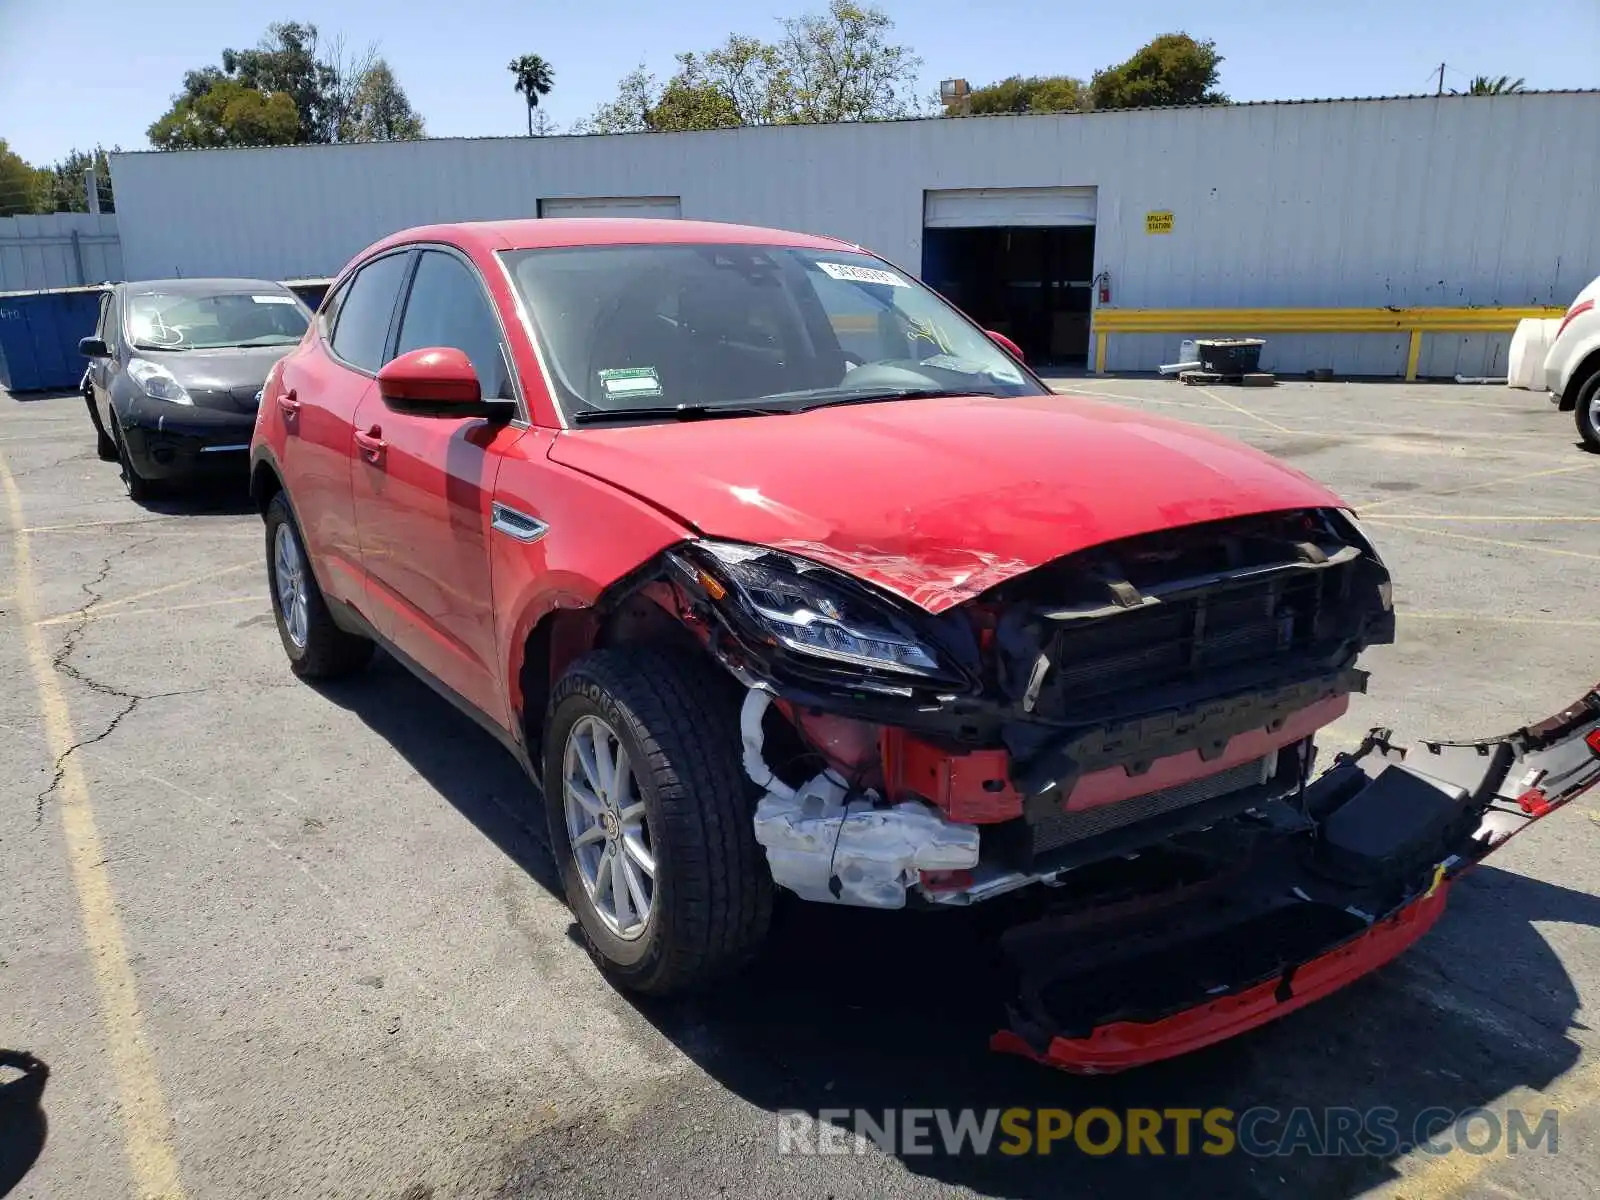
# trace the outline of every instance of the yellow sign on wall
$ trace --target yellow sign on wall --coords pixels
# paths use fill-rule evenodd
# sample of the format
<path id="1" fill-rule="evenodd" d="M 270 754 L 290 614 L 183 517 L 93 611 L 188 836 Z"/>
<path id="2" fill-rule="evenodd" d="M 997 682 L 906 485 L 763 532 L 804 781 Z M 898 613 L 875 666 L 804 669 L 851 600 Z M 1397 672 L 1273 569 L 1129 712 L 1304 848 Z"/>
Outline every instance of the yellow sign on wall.
<path id="1" fill-rule="evenodd" d="M 1145 224 L 1147 234 L 1168 234 L 1172 232 L 1174 219 L 1172 211 L 1151 211 L 1146 213 Z"/>

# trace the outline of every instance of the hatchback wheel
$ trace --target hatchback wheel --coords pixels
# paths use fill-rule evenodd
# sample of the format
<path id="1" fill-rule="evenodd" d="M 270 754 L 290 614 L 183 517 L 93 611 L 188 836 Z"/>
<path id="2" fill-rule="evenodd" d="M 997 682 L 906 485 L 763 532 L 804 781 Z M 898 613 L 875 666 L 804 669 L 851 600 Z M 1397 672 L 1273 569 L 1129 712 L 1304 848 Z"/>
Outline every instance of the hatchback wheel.
<path id="1" fill-rule="evenodd" d="M 95 432 L 97 457 L 102 461 L 114 462 L 119 460 L 118 446 L 102 425 L 92 394 L 85 394 L 85 402 Z"/>
<path id="2" fill-rule="evenodd" d="M 719 673 L 698 658 L 627 646 L 597 652 L 578 661 L 557 685 L 551 698 L 544 745 L 544 787 L 550 836 L 567 895 L 591 953 L 607 973 L 630 990 L 659 995 L 695 990 L 743 963 L 761 943 L 770 922 L 773 886 L 752 828 L 753 800 L 738 760 L 737 698 Z"/>
<path id="3" fill-rule="evenodd" d="M 1600 371 L 1596 371 L 1580 388 L 1575 407 L 1575 417 L 1577 430 L 1587 449 L 1600 453 Z"/>
<path id="4" fill-rule="evenodd" d="M 120 476 L 129 499 L 137 503 L 141 503 L 152 498 L 154 487 L 152 483 L 139 474 L 133 462 L 121 429 L 120 423 L 113 412 L 111 419 L 116 461 L 119 465 Z"/>
<path id="5" fill-rule="evenodd" d="M 280 491 L 269 504 L 266 516 L 266 546 L 271 599 L 278 632 L 295 675 L 309 679 L 335 678 L 358 670 L 370 660 L 374 647 L 371 641 L 340 629 L 334 622 L 310 568 L 301 535 L 284 493 Z"/>

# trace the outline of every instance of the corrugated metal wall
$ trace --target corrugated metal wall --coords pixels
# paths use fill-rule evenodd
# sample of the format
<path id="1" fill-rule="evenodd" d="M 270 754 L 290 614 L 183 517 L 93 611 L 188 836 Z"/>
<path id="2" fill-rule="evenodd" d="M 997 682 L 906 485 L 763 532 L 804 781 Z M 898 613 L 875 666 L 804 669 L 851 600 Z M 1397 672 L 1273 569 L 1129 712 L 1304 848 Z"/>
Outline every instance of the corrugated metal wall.
<path id="1" fill-rule="evenodd" d="M 0 291 L 18 291 L 77 286 L 121 279 L 123 270 L 117 218 L 114 214 L 60 213 L 54 214 L 0 218 Z"/>
<path id="2" fill-rule="evenodd" d="M 1495 97 L 1442 97 L 777 128 L 612 137 L 491 139 L 112 156 L 127 268 L 133 276 L 232 273 L 281 277 L 332 272 L 367 244 L 398 228 L 433 221 L 532 215 L 546 196 L 680 196 L 683 216 L 771 225 L 847 237 L 915 270 L 920 267 L 924 195 L 927 190 L 984 187 L 1097 187 L 1096 270 L 1109 270 L 1118 306 L 1167 307 L 1563 304 L 1600 271 L 1600 229 L 1591 202 L 1600 192 L 1600 93 L 1538 93 Z M 1404 337 L 1273 338 L 1265 361 L 1283 368 L 1327 365 L 1344 372 L 1393 373 L 1404 365 Z M 1435 375 L 1503 373 L 1505 337 L 1435 337 L 1425 340 L 1422 372 Z M 1111 369 L 1149 369 L 1175 352 L 1177 337 L 1113 337 Z M 1146 211 L 1172 211 L 1171 234 L 1146 234 Z"/>

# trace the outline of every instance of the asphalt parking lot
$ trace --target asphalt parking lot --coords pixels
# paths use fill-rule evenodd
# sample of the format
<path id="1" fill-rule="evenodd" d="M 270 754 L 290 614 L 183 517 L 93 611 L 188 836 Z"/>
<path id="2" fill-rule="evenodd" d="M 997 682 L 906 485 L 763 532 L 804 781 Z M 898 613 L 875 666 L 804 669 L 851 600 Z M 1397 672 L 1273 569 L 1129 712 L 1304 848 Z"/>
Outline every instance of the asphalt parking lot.
<path id="1" fill-rule="evenodd" d="M 51 1071 L 40 1105 L 0 1107 L 0 1192 L 52 1200 L 161 1194 L 194 1198 L 636 1196 L 1293 1196 L 1593 1196 L 1600 1183 L 1600 797 L 1591 796 L 1531 830 L 1457 888 L 1442 924 L 1397 965 L 1265 1029 L 1174 1063 L 1111 1078 L 1072 1078 L 986 1051 L 1000 1015 L 985 988 L 980 927 L 964 917 L 785 910 L 766 959 L 741 983 L 695 1004 L 640 1006 L 610 990 L 575 944 L 537 828 L 536 800 L 511 757 L 388 659 L 357 680 L 314 691 L 290 676 L 271 621 L 258 516 L 226 490 L 135 507 L 95 451 L 81 399 L 0 397 L 0 1048 L 33 1052 Z M 1571 421 L 1542 396 L 1487 386 L 1285 383 L 1274 389 L 1193 389 L 1157 379 L 1088 379 L 1061 386 L 1227 431 L 1330 483 L 1360 510 L 1395 574 L 1400 642 L 1368 655 L 1373 687 L 1329 740 L 1353 743 L 1369 724 L 1446 737 L 1491 734 L 1554 711 L 1600 677 L 1600 458 L 1576 448 Z M 1393 1107 L 1406 1123 L 1424 1108 L 1556 1111 L 1557 1152 L 1185 1157 L 943 1155 L 778 1156 L 775 1113 L 785 1110 L 1055 1107 Z"/>

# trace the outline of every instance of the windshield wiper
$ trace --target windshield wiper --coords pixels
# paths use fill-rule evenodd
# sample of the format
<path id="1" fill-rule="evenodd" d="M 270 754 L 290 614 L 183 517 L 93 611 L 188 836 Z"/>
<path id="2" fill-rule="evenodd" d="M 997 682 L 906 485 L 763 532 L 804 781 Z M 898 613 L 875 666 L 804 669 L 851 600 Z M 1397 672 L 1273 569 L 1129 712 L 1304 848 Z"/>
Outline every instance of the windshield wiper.
<path id="1" fill-rule="evenodd" d="M 825 407 L 883 402 L 895 400 L 921 398 L 945 398 L 973 396 L 998 397 L 1000 393 L 970 389 L 957 390 L 937 388 L 903 387 L 881 389 L 872 391 L 819 399 L 802 407 L 800 412 Z"/>
<path id="2" fill-rule="evenodd" d="M 134 342 L 130 344 L 133 349 L 152 352 L 165 352 L 186 351 L 192 348 L 189 344 L 173 344 L 165 345 Z"/>
<path id="3" fill-rule="evenodd" d="M 572 419 L 575 424 L 622 422 L 638 419 L 656 419 L 665 418 L 685 421 L 712 418 L 757 416 L 793 412 L 789 407 L 773 407 L 691 404 L 673 406 L 638 407 L 613 409 L 584 409 L 573 414 Z"/>

